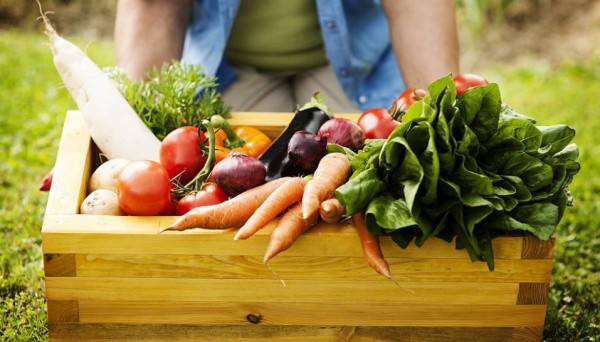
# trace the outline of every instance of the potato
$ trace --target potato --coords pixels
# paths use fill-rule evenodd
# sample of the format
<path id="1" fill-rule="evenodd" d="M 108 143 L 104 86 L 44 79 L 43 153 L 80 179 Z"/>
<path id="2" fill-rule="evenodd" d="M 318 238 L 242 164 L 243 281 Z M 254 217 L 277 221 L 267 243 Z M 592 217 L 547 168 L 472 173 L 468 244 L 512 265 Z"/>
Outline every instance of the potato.
<path id="1" fill-rule="evenodd" d="M 115 158 L 107 161 L 100 165 L 92 174 L 88 183 L 88 194 L 98 189 L 105 189 L 110 190 L 116 193 L 117 191 L 116 181 L 121 172 L 130 162 L 130 160 L 123 158 Z"/>
<path id="2" fill-rule="evenodd" d="M 124 215 L 124 212 L 120 209 L 116 193 L 110 190 L 104 189 L 97 189 L 91 193 L 85 198 L 80 207 L 80 213 L 83 214 L 108 215 Z"/>

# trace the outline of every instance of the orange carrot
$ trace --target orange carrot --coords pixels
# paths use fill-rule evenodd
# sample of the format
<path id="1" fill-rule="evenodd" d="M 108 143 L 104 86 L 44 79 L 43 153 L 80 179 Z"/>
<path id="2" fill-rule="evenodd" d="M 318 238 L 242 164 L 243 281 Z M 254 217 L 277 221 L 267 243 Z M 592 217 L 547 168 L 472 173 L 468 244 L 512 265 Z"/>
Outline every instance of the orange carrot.
<path id="1" fill-rule="evenodd" d="M 339 222 L 345 214 L 345 209 L 338 199 L 334 197 L 321 202 L 319 209 L 319 214 L 322 220 L 328 223 L 332 223 Z"/>
<path id="2" fill-rule="evenodd" d="M 267 263 L 272 258 L 279 253 L 288 249 L 297 239 L 300 235 L 317 222 L 319 213 L 315 212 L 307 219 L 302 218 L 302 207 L 300 202 L 299 202 L 293 206 L 283 215 L 271 234 L 266 252 L 263 259 L 263 263 Z"/>
<path id="3" fill-rule="evenodd" d="M 302 196 L 307 180 L 302 177 L 293 177 L 288 180 L 271 193 L 261 205 L 238 231 L 233 240 L 242 239 L 247 239 L 266 225 L 286 209 L 300 200 Z"/>
<path id="4" fill-rule="evenodd" d="M 219 229 L 224 229 L 239 226 L 245 223 L 250 217 L 272 192 L 289 179 L 289 176 L 271 181 L 259 186 L 246 191 L 224 202 L 214 205 L 199 207 L 191 210 L 179 218 L 169 227 L 161 231 L 181 231 L 194 228 Z"/>
<path id="5" fill-rule="evenodd" d="M 353 219 L 361 244 L 363 254 L 368 264 L 376 271 L 387 278 L 392 279 L 391 273 L 387 262 L 384 258 L 381 250 L 378 237 L 370 234 L 365 224 L 364 216 L 362 212 L 358 212 L 353 215 Z"/>
<path id="6" fill-rule="evenodd" d="M 319 210 L 320 203 L 334 195 L 336 189 L 346 181 L 349 176 L 351 171 L 351 167 L 349 159 L 343 154 L 339 153 L 329 153 L 323 157 L 319 163 L 317 168 L 314 173 L 313 178 L 307 183 L 302 200 L 302 216 L 306 218 L 310 217 Z"/>

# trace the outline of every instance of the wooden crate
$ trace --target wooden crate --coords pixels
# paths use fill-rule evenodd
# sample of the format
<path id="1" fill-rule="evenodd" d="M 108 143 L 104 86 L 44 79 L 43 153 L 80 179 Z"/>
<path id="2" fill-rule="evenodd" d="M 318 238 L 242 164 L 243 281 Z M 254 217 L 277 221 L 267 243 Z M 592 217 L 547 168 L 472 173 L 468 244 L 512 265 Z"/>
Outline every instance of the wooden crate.
<path id="1" fill-rule="evenodd" d="M 383 251 L 400 286 L 375 273 L 364 261 L 357 236 L 350 224 L 319 224 L 302 236 L 292 248 L 274 258 L 270 264 L 276 275 L 261 263 L 271 225 L 249 240 L 233 241 L 234 230 L 212 231 L 198 229 L 185 232 L 156 233 L 172 223 L 175 217 L 123 217 L 80 215 L 78 211 L 93 164 L 94 147 L 78 112 L 68 112 L 58 152 L 54 182 L 49 198 L 42 233 L 49 332 L 51 341 L 120 341 L 126 339 L 140 341 L 261 341 L 532 341 L 541 340 L 552 266 L 554 240 L 546 242 L 523 236 L 497 238 L 493 241 L 497 269 L 490 273 L 484 263 L 472 263 L 464 250 L 455 250 L 453 245 L 434 238 L 427 241 L 424 247 L 402 250 L 389 239 L 382 239 Z M 274 136 L 285 127 L 292 114 L 251 113 L 232 117 L 233 125 L 255 125 Z"/>

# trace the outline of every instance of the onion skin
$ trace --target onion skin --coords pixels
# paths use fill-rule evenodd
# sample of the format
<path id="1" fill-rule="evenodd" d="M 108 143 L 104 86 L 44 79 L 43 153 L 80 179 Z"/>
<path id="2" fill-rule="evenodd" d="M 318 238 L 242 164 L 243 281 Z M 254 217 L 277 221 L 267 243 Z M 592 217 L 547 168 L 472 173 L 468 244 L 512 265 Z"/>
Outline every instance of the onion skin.
<path id="1" fill-rule="evenodd" d="M 247 190 L 265 183 L 266 169 L 265 165 L 255 158 L 242 153 L 232 152 L 224 159 L 216 164 L 212 171 L 212 177 L 215 183 L 230 196 L 233 197 Z"/>
<path id="2" fill-rule="evenodd" d="M 324 157 L 327 152 L 327 136 L 320 137 L 313 133 L 303 130 L 295 132 L 290 140 L 288 146 L 288 155 L 291 162 L 294 166 L 301 174 L 305 175 L 313 173 L 316 169 L 320 160 Z"/>
<path id="3" fill-rule="evenodd" d="M 327 121 L 322 125 L 317 133 L 318 136 L 322 137 L 327 136 L 327 143 L 334 143 L 348 148 L 355 152 L 356 152 L 364 146 L 365 142 L 365 135 L 361 128 L 352 120 L 338 117 Z"/>

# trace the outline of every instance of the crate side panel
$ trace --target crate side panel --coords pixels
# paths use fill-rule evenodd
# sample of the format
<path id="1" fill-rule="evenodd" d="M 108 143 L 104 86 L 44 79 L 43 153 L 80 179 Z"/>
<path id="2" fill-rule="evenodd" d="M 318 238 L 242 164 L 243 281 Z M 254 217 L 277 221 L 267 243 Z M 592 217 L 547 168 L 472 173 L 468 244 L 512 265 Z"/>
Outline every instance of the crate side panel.
<path id="1" fill-rule="evenodd" d="M 162 229 L 169 226 L 176 218 L 171 216 L 157 217 L 126 217 L 91 215 L 51 215 L 45 217 L 44 224 L 46 228 L 42 235 L 46 253 L 56 253 L 155 254 L 158 249 L 164 254 L 195 255 L 245 255 L 264 256 L 270 232 L 277 223 L 276 219 L 250 239 L 233 241 L 236 229 L 215 230 L 195 229 L 182 232 L 166 232 L 159 234 Z M 352 224 L 348 223 L 336 224 L 319 223 L 304 234 L 284 254 L 290 256 L 355 257 L 362 257 L 359 239 Z M 428 240 L 421 248 L 411 244 L 407 249 L 401 249 L 388 237 L 380 238 L 382 250 L 386 258 L 434 258 L 469 259 L 465 250 L 456 250 L 452 244 L 436 238 Z M 496 259 L 521 259 L 523 237 L 498 237 L 492 241 Z"/>
<path id="2" fill-rule="evenodd" d="M 399 282 L 400 286 L 388 280 L 366 281 L 286 280 L 284 285 L 280 279 L 192 279 L 170 278 L 150 278 L 50 277 L 46 279 L 47 285 L 47 298 L 55 300 L 103 300 L 110 298 L 117 300 L 152 301 L 184 301 L 245 302 L 258 301 L 267 303 L 272 302 L 313 302 L 317 308 L 320 303 L 345 304 L 359 303 L 372 304 L 376 303 L 417 304 L 473 304 L 512 305 L 516 303 L 519 285 L 511 283 L 469 283 L 447 282 Z"/>
<path id="3" fill-rule="evenodd" d="M 225 279 L 273 279 L 273 272 L 265 267 L 260 256 L 229 256 L 138 254 L 77 254 L 77 276 L 85 277 L 154 278 Z M 490 272 L 485 263 L 474 263 L 464 259 L 393 258 L 387 258 L 394 278 L 400 281 L 422 281 L 433 282 L 437 281 L 464 282 L 506 282 L 513 283 L 528 282 L 532 283 L 549 281 L 551 274 L 551 263 L 546 260 L 511 260 L 507 259 L 497 260 L 495 270 Z M 270 267 L 283 279 L 317 279 L 378 280 L 382 277 L 368 266 L 363 257 L 318 257 L 288 256 L 283 253 L 270 261 Z"/>

